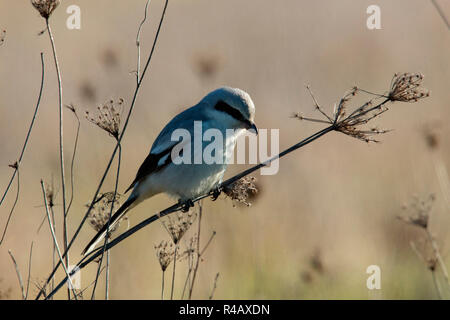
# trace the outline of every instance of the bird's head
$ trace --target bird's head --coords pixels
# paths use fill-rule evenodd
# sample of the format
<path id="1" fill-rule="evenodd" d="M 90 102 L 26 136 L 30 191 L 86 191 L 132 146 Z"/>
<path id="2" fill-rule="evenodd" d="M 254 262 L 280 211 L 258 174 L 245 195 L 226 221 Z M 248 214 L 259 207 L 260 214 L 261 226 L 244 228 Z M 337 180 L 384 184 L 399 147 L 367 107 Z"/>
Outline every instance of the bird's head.
<path id="1" fill-rule="evenodd" d="M 215 116 L 222 119 L 227 125 L 233 129 L 244 129 L 248 130 L 252 129 L 257 135 L 258 131 L 256 125 L 254 124 L 255 108 L 254 104 L 249 94 L 242 90 L 237 88 L 226 87 L 222 87 L 209 93 L 201 102 L 205 102 L 208 107 Z"/>

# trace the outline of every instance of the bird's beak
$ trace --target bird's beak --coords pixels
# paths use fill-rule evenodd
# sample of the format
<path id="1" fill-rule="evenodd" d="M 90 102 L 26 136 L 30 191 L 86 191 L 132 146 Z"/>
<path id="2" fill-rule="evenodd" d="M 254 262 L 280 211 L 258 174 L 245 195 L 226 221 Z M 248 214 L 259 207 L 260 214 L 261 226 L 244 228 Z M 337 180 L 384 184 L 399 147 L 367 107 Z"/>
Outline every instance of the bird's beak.
<path id="1" fill-rule="evenodd" d="M 258 130 L 255 124 L 256 123 L 250 122 L 250 126 L 249 126 L 248 130 L 253 130 L 256 135 L 258 135 Z"/>

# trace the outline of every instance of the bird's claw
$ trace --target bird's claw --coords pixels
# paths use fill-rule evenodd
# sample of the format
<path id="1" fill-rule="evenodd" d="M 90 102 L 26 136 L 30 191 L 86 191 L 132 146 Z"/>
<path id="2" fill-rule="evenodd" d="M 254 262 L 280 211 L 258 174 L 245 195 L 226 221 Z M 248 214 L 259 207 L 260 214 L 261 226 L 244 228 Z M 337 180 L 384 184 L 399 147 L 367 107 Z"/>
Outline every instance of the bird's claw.
<path id="1" fill-rule="evenodd" d="M 194 206 L 194 202 L 190 199 L 188 200 L 187 200 L 183 202 L 179 201 L 181 205 L 181 211 L 184 213 L 188 212 L 192 206 L 193 208 Z"/>
<path id="2" fill-rule="evenodd" d="M 212 197 L 211 195 L 212 201 L 216 201 L 220 195 L 222 191 L 222 189 L 221 188 L 217 188 L 213 190 L 212 193 Z"/>

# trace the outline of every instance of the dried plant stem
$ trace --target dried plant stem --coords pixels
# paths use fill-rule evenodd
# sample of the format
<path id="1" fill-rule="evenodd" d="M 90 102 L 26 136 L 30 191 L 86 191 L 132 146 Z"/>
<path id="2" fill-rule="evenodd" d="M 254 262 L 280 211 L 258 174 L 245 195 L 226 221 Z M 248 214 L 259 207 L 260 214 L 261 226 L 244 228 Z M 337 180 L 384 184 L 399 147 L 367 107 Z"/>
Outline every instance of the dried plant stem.
<path id="1" fill-rule="evenodd" d="M 439 298 L 440 299 L 442 300 L 442 293 L 437 280 L 436 275 L 436 270 L 433 268 L 428 267 L 432 275 L 433 283 L 434 285 Z M 410 245 L 412 249 L 418 257 L 419 259 L 423 261 L 426 266 L 428 263 L 427 261 L 417 248 L 414 243 L 415 242 L 410 242 Z"/>
<path id="2" fill-rule="evenodd" d="M 172 280 L 171 289 L 171 300 L 173 300 L 174 287 L 175 279 L 176 267 L 176 263 L 177 255 L 178 245 L 175 245 L 174 253 L 173 268 Z"/>
<path id="3" fill-rule="evenodd" d="M 201 225 L 202 215 L 202 205 L 201 201 L 199 202 L 198 203 L 199 211 L 198 216 L 198 220 L 197 241 L 197 248 L 196 252 L 197 254 L 194 267 L 193 269 L 192 278 L 190 285 L 188 299 L 190 300 L 192 297 L 193 290 L 199 265 L 201 255 L 200 246 Z"/>
<path id="4" fill-rule="evenodd" d="M 439 247 L 438 246 L 434 237 L 428 227 L 425 230 L 428 238 L 432 247 L 434 254 L 440 266 L 445 279 L 447 285 L 450 285 L 449 280 L 448 272 L 446 266 L 440 253 Z"/>
<path id="5" fill-rule="evenodd" d="M 67 252 L 68 244 L 67 218 L 66 205 L 66 192 L 65 177 L 64 154 L 64 137 L 63 133 L 64 129 L 63 123 L 63 119 L 62 84 L 61 75 L 58 58 L 56 51 L 55 43 L 52 31 L 49 23 L 49 19 L 45 18 L 47 30 L 51 44 L 53 56 L 54 61 L 56 70 L 58 86 L 58 99 L 59 121 L 59 152 L 61 176 L 62 195 L 63 215 L 63 241 L 64 251 L 68 253 L 65 256 L 65 260 L 66 266 L 69 266 L 69 253 Z M 68 287 L 68 297 L 70 301 L 70 290 Z"/>
<path id="6" fill-rule="evenodd" d="M 55 268 L 57 257 L 56 246 L 54 242 L 53 243 L 52 262 L 52 267 Z M 53 205 L 50 205 L 50 211 L 53 225 L 55 233 L 56 233 L 56 229 L 55 216 L 54 212 Z M 51 283 L 51 288 L 54 288 L 55 282 L 54 284 L 55 280 L 53 277 Z M 46 220 L 45 217 L 44 219 Z"/>
<path id="7" fill-rule="evenodd" d="M 0 200 L 0 206 L 1 206 L 7 194 L 8 193 L 21 164 L 24 155 L 35 121 L 40 104 L 41 99 L 43 90 L 45 73 L 43 53 L 40 53 L 41 65 L 41 79 L 39 92 L 37 101 L 29 128 L 18 160 L 14 164 L 14 170 L 6 189 L 3 194 Z M 0 241 L 0 246 L 3 241 L 6 234 L 7 228 L 13 212 L 13 210 L 11 210 L 9 215 L 2 235 L 2 239 Z M 18 195 L 18 191 L 16 197 L 17 199 Z"/>
<path id="8" fill-rule="evenodd" d="M 10 210 L 5 226 L 2 236 L 1 240 L 0 241 L 0 245 L 2 244 L 4 239 L 6 235 L 7 230 L 12 217 L 13 213 L 18 201 L 20 192 L 20 175 L 18 167 L 17 166 L 17 170 L 15 171 L 17 174 L 17 188 L 15 200 L 14 199 L 13 205 Z"/>
<path id="9" fill-rule="evenodd" d="M 74 144 L 72 155 L 70 171 L 71 192 L 70 198 L 69 202 L 67 206 L 66 214 L 67 216 L 72 205 L 74 197 L 74 167 L 75 159 L 78 143 L 80 128 L 80 124 L 81 126 L 80 120 L 77 114 L 73 108 L 73 112 L 76 118 L 77 122 L 77 127 Z"/>
<path id="10" fill-rule="evenodd" d="M 8 250 L 8 252 L 11 258 L 14 265 L 19 283 L 19 285 L 21 289 L 22 299 L 25 300 L 26 298 L 25 291 L 23 283 L 21 274 L 19 268 L 15 259 L 11 251 L 12 250 Z"/>
<path id="11" fill-rule="evenodd" d="M 141 62 L 140 64 L 141 59 L 140 40 L 140 34 L 142 27 L 145 22 L 147 18 L 147 11 L 150 0 L 147 0 L 144 11 L 144 17 L 143 19 L 139 25 L 137 34 L 136 38 L 137 56 L 137 60 L 136 79 L 136 83 L 139 84 L 140 78 L 140 74 Z"/>
<path id="12" fill-rule="evenodd" d="M 41 186 L 43 194 L 44 200 L 44 205 L 46 210 L 47 218 L 49 225 L 54 244 L 55 244 L 61 265 L 62 265 L 67 278 L 66 277 L 65 281 L 69 281 L 70 286 L 69 291 L 70 289 L 74 292 L 73 293 L 76 300 L 77 295 L 76 295 L 74 287 L 70 277 L 70 274 L 64 262 L 57 240 L 53 225 L 50 215 L 47 200 L 47 195 L 45 189 L 43 180 L 41 180 Z"/>
<path id="13" fill-rule="evenodd" d="M 220 274 L 218 272 L 215 277 L 212 291 L 209 297 L 209 300 L 212 300 L 216 289 L 217 287 L 217 282 Z"/>
<path id="14" fill-rule="evenodd" d="M 193 261 L 192 254 L 189 254 L 188 257 L 188 266 L 189 266 L 188 270 L 188 274 L 187 274 L 183 289 L 181 297 L 181 299 L 184 299 L 185 294 L 187 286 L 191 283 L 191 276 L 193 268 Z"/>
<path id="15" fill-rule="evenodd" d="M 439 183 L 440 189 L 446 203 L 447 209 L 450 209 L 450 180 L 446 166 L 444 162 L 440 156 L 434 153 L 432 158 L 434 169 Z"/>
<path id="16" fill-rule="evenodd" d="M 31 278 L 32 260 L 32 255 L 33 251 L 34 241 L 32 241 L 30 249 L 29 260 L 28 265 L 28 269 L 27 284 L 26 289 L 25 300 L 27 300 L 29 291 L 30 280 Z"/>
<path id="17" fill-rule="evenodd" d="M 142 82 L 150 64 L 156 45 L 164 19 L 168 4 L 169 0 L 166 0 L 164 6 L 161 16 L 156 34 L 153 43 L 152 47 L 143 70 L 139 81 L 136 85 L 131 104 L 123 127 L 117 143 L 115 147 L 94 195 L 90 205 L 68 245 L 66 250 L 63 255 L 65 256 L 80 232 L 92 209 L 103 184 L 110 169 L 113 161 L 118 150 L 120 144 L 125 133 L 140 89 L 142 84 Z M 50 274 L 44 286 L 48 284 L 49 280 L 53 277 L 60 265 L 61 264 L 57 264 Z M 39 299 L 42 295 L 42 291 L 37 295 L 36 299 Z"/>
<path id="18" fill-rule="evenodd" d="M 438 4 L 436 0 L 431 0 L 432 3 L 438 12 L 442 19 L 446 25 L 449 30 L 450 28 L 450 23 L 441 7 Z"/>
<path id="19" fill-rule="evenodd" d="M 161 291 L 161 300 L 164 300 L 164 285 L 165 275 L 165 271 L 162 271 L 162 276 Z"/>
<path id="20" fill-rule="evenodd" d="M 433 271 L 431 271 L 433 282 L 436 289 L 436 291 L 440 300 L 444 299 L 443 298 L 442 292 L 436 277 L 436 273 L 433 269 Z"/>
<path id="21" fill-rule="evenodd" d="M 121 164 L 121 157 L 122 149 L 119 143 L 119 149 L 117 169 L 115 187 L 108 218 L 107 225 L 107 235 L 109 232 L 110 223 L 111 217 L 113 212 L 118 190 L 118 186 Z M 106 246 L 108 242 L 109 236 L 105 236 L 103 247 L 102 254 L 99 261 L 98 266 L 96 278 L 94 286 L 92 293 L 91 299 L 94 299 L 98 280 L 103 260 L 104 254 L 106 250 Z M 106 296 L 110 296 L 108 292 L 109 288 L 108 282 L 109 280 L 109 259 L 107 255 L 106 272 L 107 277 L 105 287 L 106 285 Z M 108 253 L 109 255 L 109 250 Z"/>
<path id="22" fill-rule="evenodd" d="M 109 288 L 110 270 L 110 252 L 109 249 L 106 253 L 106 265 L 105 282 L 105 300 L 109 300 Z"/>

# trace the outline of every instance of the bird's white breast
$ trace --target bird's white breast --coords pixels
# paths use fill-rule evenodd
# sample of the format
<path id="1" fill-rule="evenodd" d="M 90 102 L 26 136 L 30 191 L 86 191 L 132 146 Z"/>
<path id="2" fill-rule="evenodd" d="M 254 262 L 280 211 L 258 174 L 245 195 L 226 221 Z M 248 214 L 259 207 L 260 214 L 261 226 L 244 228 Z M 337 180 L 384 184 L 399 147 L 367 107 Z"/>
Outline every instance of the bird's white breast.
<path id="1" fill-rule="evenodd" d="M 177 164 L 171 163 L 161 170 L 152 174 L 146 179 L 140 182 L 137 191 L 146 198 L 162 192 L 174 197 L 183 201 L 197 197 L 208 192 L 218 186 L 222 180 L 228 164 L 233 157 L 237 138 L 244 130 L 238 130 L 232 135 L 227 135 L 223 133 L 224 140 L 223 161 L 220 163 L 206 164 L 203 158 L 202 164 L 186 163 Z M 194 144 L 193 149 L 192 160 L 195 154 L 201 152 L 202 156 L 205 148 L 209 142 L 205 142 L 199 146 Z"/>

